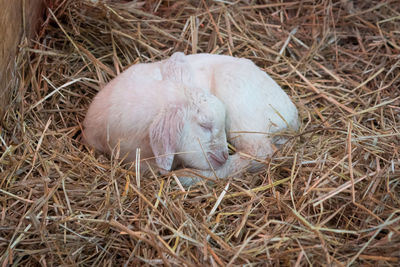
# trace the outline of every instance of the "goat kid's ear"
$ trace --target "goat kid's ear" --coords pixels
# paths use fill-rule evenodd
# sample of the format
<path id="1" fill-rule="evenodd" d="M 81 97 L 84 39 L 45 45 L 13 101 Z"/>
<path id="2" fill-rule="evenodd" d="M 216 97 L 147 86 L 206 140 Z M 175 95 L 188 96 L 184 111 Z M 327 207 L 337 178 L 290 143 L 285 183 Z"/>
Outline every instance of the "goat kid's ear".
<path id="1" fill-rule="evenodd" d="M 185 84 L 190 84 L 190 83 L 192 79 L 192 70 L 190 64 L 187 62 L 186 57 L 183 52 L 175 52 L 170 58 L 165 61 L 162 67 L 162 73 L 163 79 L 168 80 L 176 81 L 178 82 L 182 82 Z"/>
<path id="2" fill-rule="evenodd" d="M 170 107 L 161 111 L 153 122 L 150 127 L 150 144 L 153 152 L 156 158 L 156 162 L 159 168 L 164 169 L 162 170 L 170 171 L 173 163 L 174 155 L 177 151 L 177 146 L 180 139 L 182 130 L 184 125 L 184 114 L 183 105 L 179 105 L 174 107 Z"/>

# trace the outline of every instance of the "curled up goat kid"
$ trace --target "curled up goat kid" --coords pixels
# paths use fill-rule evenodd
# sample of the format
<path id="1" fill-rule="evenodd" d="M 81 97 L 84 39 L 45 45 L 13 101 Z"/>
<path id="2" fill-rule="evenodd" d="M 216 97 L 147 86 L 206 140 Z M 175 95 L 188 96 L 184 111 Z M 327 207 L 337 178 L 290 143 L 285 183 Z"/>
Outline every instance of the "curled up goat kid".
<path id="1" fill-rule="evenodd" d="M 85 142 L 102 152 L 109 153 L 119 144 L 120 154 L 128 163 L 136 160 L 136 149 L 140 148 L 140 157 L 144 160 L 148 159 L 149 166 L 156 167 L 164 174 L 179 168 L 188 168 L 199 174 L 197 177 L 180 177 L 180 181 L 185 185 L 190 185 L 198 181 L 199 177 L 218 178 L 225 178 L 243 171 L 260 169 L 264 164 L 241 155 L 250 155 L 261 160 L 269 157 L 273 154 L 272 143 L 281 144 L 286 138 L 272 135 L 287 130 L 295 130 L 299 128 L 298 111 L 288 96 L 271 77 L 261 70 L 251 60 L 220 55 L 205 54 L 187 55 L 177 52 L 168 59 L 153 63 L 134 64 L 107 84 L 96 96 L 90 106 L 83 124 L 84 128 L 83 135 Z M 236 149 L 237 153 L 228 155 L 228 140 Z M 141 164 L 141 171 L 148 169 L 148 164 Z"/>

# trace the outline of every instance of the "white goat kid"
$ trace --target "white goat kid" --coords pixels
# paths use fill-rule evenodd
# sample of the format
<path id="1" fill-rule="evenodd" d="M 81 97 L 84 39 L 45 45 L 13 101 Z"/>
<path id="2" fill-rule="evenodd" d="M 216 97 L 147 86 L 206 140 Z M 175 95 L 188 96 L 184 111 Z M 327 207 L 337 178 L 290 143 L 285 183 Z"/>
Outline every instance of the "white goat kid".
<path id="1" fill-rule="evenodd" d="M 197 170 L 200 175 L 212 178 L 225 178 L 234 173 L 240 172 L 251 163 L 253 168 L 257 165 L 254 161 L 241 157 L 239 152 L 228 157 L 226 132 L 230 141 L 240 152 L 264 159 L 272 154 L 271 140 L 280 140 L 271 138 L 268 134 L 273 134 L 289 128 L 297 130 L 299 124 L 297 110 L 286 94 L 272 79 L 249 60 L 225 56 L 202 54 L 186 56 L 182 53 L 176 53 L 166 60 L 148 64 L 137 64 L 129 68 L 109 83 L 95 98 L 89 109 L 84 122 L 84 137 L 87 143 L 101 151 L 109 153 L 119 143 L 121 155 L 127 155 L 126 161 L 134 161 L 136 148 L 141 147 L 141 158 L 150 158 L 154 156 L 156 165 L 166 172 L 180 165 Z M 182 178 L 180 179 L 186 186 L 196 182 L 198 178 Z"/>

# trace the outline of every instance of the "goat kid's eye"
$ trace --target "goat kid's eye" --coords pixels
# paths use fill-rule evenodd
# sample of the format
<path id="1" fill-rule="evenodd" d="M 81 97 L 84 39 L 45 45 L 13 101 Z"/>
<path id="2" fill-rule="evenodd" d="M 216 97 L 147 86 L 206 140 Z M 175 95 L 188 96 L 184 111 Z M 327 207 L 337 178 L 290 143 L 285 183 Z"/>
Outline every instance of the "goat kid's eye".
<path id="1" fill-rule="evenodd" d="M 211 132 L 212 130 L 212 125 L 204 123 L 205 124 L 200 124 L 200 127 L 204 130 Z"/>

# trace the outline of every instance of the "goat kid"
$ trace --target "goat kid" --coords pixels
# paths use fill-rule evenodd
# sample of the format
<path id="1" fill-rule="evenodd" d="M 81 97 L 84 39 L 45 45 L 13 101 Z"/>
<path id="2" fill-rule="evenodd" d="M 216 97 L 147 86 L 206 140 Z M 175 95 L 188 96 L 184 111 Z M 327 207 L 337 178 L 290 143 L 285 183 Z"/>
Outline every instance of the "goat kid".
<path id="1" fill-rule="evenodd" d="M 195 169 L 200 176 L 225 178 L 234 173 L 242 171 L 249 166 L 255 171 L 261 164 L 240 155 L 247 154 L 265 159 L 273 153 L 272 143 L 283 143 L 285 138 L 272 135 L 288 129 L 297 130 L 299 126 L 297 109 L 286 94 L 267 74 L 262 71 L 250 60 L 219 55 L 201 54 L 186 56 L 179 52 L 172 55 L 169 59 L 154 63 L 134 65 L 110 82 L 95 98 L 89 109 L 84 122 L 84 137 L 87 143 L 101 151 L 109 153 L 118 143 L 122 154 L 126 156 L 126 161 L 134 161 L 136 148 L 140 146 L 142 159 L 155 157 L 155 163 L 165 173 L 179 165 Z M 186 176 L 179 179 L 186 186 L 197 182 L 199 178 Z M 237 149 L 238 153 L 228 156 L 227 147 L 227 138 Z"/>

